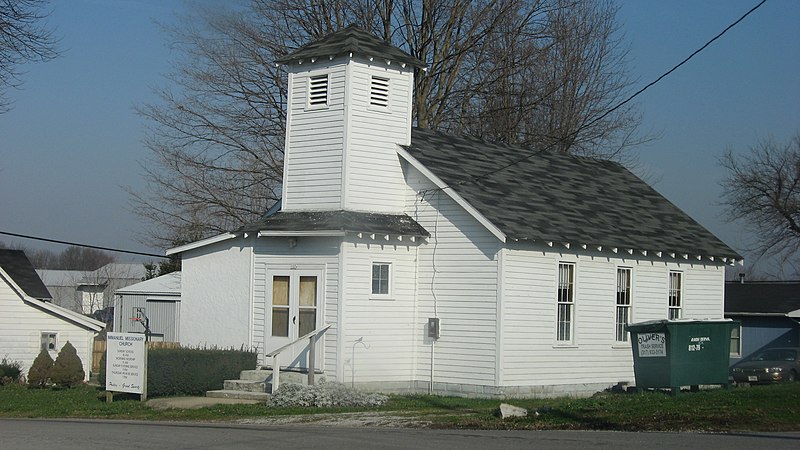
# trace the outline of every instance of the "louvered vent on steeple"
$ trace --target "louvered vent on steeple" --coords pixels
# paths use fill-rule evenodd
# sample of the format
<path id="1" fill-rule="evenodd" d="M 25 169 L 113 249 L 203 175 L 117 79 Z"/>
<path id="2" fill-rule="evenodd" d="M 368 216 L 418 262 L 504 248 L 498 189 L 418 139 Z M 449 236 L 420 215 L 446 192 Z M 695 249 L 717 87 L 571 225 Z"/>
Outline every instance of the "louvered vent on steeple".
<path id="1" fill-rule="evenodd" d="M 310 107 L 328 106 L 328 82 L 329 78 L 327 74 L 323 75 L 311 76 L 309 79 L 309 92 L 308 103 Z"/>
<path id="2" fill-rule="evenodd" d="M 375 106 L 384 107 L 388 107 L 389 87 L 389 79 L 372 75 L 371 79 L 370 104 Z"/>

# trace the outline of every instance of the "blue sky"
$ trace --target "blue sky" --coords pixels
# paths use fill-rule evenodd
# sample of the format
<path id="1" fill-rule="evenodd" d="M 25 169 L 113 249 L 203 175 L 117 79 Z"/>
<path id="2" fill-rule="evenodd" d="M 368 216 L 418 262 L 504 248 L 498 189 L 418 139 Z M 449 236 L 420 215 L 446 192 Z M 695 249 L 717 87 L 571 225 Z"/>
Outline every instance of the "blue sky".
<path id="1" fill-rule="evenodd" d="M 156 101 L 152 89 L 163 85 L 173 57 L 167 40 L 156 22 L 171 23 L 186 7 L 184 2 L 155 0 L 55 0 L 49 22 L 57 28 L 62 56 L 48 63 L 27 66 L 22 89 L 9 92 L 14 108 L 0 118 L 0 230 L 141 251 L 157 251 L 137 240 L 136 233 L 145 226 L 129 209 L 125 186 L 142 187 L 138 163 L 148 156 L 143 143 L 146 122 L 134 113 L 133 105 Z M 637 98 L 644 120 L 642 130 L 656 132 L 660 138 L 635 149 L 644 170 L 660 192 L 740 252 L 748 248 L 748 236 L 739 224 L 726 224 L 719 202 L 723 172 L 717 157 L 728 147 L 740 152 L 768 135 L 782 142 L 800 130 L 800 2 L 793 0 L 771 0 L 676 72 Z M 630 46 L 630 69 L 638 87 L 659 76 L 756 4 L 757 0 L 629 0 L 620 2 L 619 22 Z M 0 241 L 38 247 L 42 244 L 0 236 Z"/>

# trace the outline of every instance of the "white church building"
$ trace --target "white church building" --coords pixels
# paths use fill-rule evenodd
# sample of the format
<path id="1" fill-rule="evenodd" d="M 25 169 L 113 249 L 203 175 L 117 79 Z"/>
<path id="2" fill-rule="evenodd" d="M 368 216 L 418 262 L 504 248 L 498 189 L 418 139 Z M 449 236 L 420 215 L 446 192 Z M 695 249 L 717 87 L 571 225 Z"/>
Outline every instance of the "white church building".
<path id="1" fill-rule="evenodd" d="M 488 396 L 526 396 L 597 391 L 634 378 L 631 346 L 624 324 L 666 318 L 723 318 L 724 266 L 742 259 L 736 252 L 618 163 L 505 145 L 411 127 L 414 74 L 424 63 L 354 26 L 305 45 L 278 62 L 288 68 L 288 108 L 282 201 L 259 221 L 231 232 L 168 250 L 183 257 L 179 331 L 182 344 L 258 347 L 260 365 L 271 365 L 270 352 L 310 334 L 316 337 L 315 366 L 329 380 L 384 391 L 423 392 Z M 281 366 L 307 367 L 309 339 L 302 339 L 280 354 Z"/>

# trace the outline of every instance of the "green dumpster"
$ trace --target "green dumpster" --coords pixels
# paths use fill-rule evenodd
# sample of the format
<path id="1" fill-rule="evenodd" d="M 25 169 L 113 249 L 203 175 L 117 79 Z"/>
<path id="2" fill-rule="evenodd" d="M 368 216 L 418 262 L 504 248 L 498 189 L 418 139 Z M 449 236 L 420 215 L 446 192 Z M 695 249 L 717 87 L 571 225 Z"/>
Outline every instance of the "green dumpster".
<path id="1" fill-rule="evenodd" d="M 694 390 L 701 385 L 722 385 L 729 387 L 728 374 L 731 330 L 740 324 L 735 321 L 721 319 L 719 320 L 662 320 L 643 322 L 628 325 L 627 329 L 631 335 L 635 377 L 637 390 L 649 388 L 670 388 L 673 395 L 677 395 L 681 386 L 691 386 Z"/>

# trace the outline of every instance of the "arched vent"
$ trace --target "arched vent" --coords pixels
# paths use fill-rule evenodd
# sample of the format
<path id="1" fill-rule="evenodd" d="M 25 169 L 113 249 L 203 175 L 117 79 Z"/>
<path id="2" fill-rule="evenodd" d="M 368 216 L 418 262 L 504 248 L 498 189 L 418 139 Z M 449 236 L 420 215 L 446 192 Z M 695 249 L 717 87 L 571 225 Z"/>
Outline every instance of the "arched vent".
<path id="1" fill-rule="evenodd" d="M 318 106 L 326 106 L 328 103 L 328 74 L 323 75 L 311 76 L 309 79 L 309 106 L 313 107 Z"/>
<path id="2" fill-rule="evenodd" d="M 388 107 L 389 89 L 389 79 L 387 78 L 372 76 L 371 80 L 370 101 L 371 105 L 382 107 Z"/>

